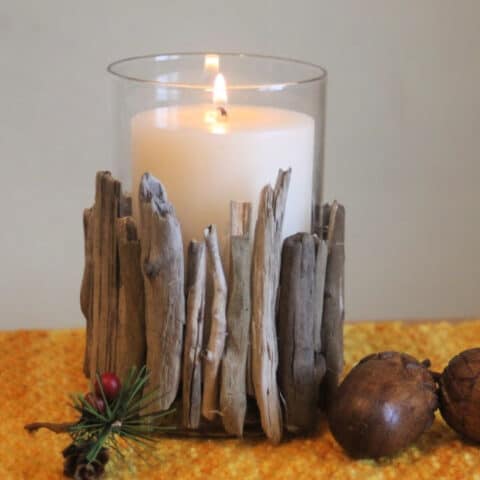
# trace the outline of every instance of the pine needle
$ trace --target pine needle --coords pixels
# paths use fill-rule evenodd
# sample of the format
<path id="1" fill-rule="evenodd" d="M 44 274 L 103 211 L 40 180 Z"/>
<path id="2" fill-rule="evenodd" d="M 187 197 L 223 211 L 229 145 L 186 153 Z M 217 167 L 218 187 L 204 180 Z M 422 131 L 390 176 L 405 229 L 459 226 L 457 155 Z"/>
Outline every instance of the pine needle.
<path id="1" fill-rule="evenodd" d="M 126 455 L 122 451 L 122 447 L 116 437 L 122 438 L 130 444 L 137 444 L 147 448 L 151 448 L 156 439 L 158 432 L 171 430 L 177 428 L 172 425 L 165 426 L 153 424 L 155 421 L 173 413 L 174 409 L 143 415 L 139 412 L 158 398 L 158 392 L 152 392 L 142 397 L 143 388 L 149 379 L 149 373 L 145 366 L 139 369 L 132 367 L 127 376 L 120 391 L 115 400 L 108 403 L 99 374 L 97 374 L 98 389 L 105 404 L 105 413 L 100 413 L 87 400 L 84 395 L 79 394 L 71 396 L 73 408 L 81 414 L 78 422 L 69 427 L 69 432 L 75 443 L 82 444 L 88 442 L 91 446 L 87 454 L 87 461 L 94 462 L 103 448 L 109 448 L 121 458 L 125 459 Z"/>

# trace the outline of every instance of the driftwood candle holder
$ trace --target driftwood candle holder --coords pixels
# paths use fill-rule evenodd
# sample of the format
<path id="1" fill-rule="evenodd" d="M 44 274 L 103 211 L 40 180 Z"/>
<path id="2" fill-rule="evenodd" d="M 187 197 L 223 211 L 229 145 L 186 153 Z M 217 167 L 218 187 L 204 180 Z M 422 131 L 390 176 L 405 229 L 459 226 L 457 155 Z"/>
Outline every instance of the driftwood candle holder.
<path id="1" fill-rule="evenodd" d="M 131 199 L 124 195 L 120 183 L 107 172 L 97 172 L 94 206 L 84 211 L 85 265 L 80 298 L 87 326 L 84 373 L 92 379 L 97 372 L 114 371 L 123 376 L 131 366 L 146 365 L 152 374 L 144 392 L 158 390 L 158 399 L 147 407 L 153 411 L 168 409 L 174 402 L 181 406 L 178 433 L 199 435 L 216 434 L 222 426 L 227 434 L 241 437 L 251 425 L 260 425 L 266 436 L 274 443 L 280 442 L 284 431 L 306 433 L 315 426 L 319 404 L 326 405 L 336 389 L 343 364 L 343 335 L 344 208 L 336 202 L 323 207 L 323 224 L 318 234 L 298 233 L 282 241 L 282 228 L 291 174 L 289 170 L 279 172 L 275 187 L 267 186 L 261 191 L 258 215 L 253 229 L 251 225 L 252 204 L 232 201 L 228 277 L 220 253 L 215 225 L 206 226 L 202 241 L 190 240 L 185 260 L 181 227 L 163 185 L 148 173 L 143 176 L 139 190 L 139 225 L 132 216 Z"/>

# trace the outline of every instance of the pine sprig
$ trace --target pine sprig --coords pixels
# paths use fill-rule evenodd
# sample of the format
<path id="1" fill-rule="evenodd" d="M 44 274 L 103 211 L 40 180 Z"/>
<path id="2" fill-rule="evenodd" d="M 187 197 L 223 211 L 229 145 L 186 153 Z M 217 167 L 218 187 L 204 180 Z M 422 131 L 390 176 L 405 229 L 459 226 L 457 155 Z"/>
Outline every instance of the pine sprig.
<path id="1" fill-rule="evenodd" d="M 80 415 L 80 419 L 69 427 L 68 431 L 77 445 L 89 445 L 86 457 L 89 463 L 95 461 L 102 448 L 108 448 L 122 456 L 120 445 L 117 440 L 117 436 L 127 443 L 133 442 L 146 447 L 151 447 L 157 433 L 164 431 L 175 429 L 175 427 L 155 424 L 159 419 L 172 414 L 174 409 L 159 412 L 143 413 L 160 395 L 154 391 L 142 397 L 143 388 L 149 379 L 149 373 L 145 366 L 138 370 L 135 366 L 130 370 L 119 393 L 113 401 L 109 402 L 103 388 L 99 375 L 97 373 L 97 383 L 100 395 L 105 405 L 105 411 L 101 413 L 93 407 L 84 395 L 78 394 L 72 396 L 72 406 Z"/>

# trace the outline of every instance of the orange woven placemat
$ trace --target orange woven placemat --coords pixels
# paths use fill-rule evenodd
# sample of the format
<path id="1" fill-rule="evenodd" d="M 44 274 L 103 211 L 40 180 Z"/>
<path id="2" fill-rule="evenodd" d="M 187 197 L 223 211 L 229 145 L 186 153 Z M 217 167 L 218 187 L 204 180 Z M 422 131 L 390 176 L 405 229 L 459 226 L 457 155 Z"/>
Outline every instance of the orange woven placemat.
<path id="1" fill-rule="evenodd" d="M 405 479 L 480 480 L 480 447 L 462 443 L 437 415 L 437 419 L 430 431 L 423 435 L 418 442 L 394 457 L 378 461 L 368 460 L 355 461 L 348 458 L 337 445 L 324 425 L 315 437 L 307 439 L 295 439 L 274 447 L 263 440 L 248 441 L 230 440 L 161 439 L 147 463 L 132 457 L 130 471 L 125 464 L 111 464 L 106 478 L 179 479 L 296 479 Z M 31 436 L 23 430 L 23 424 L 33 421 L 64 421 L 75 418 L 68 404 L 68 393 L 87 390 L 87 383 L 81 372 L 84 344 L 84 332 L 80 330 L 34 331 L 0 332 L 0 379 L 1 383 L 0 406 L 0 479 L 62 479 L 62 459 L 60 452 L 69 442 L 68 436 L 41 431 Z M 347 325 L 345 330 L 346 372 L 362 357 L 372 352 L 384 350 L 398 350 L 407 352 L 421 359 L 430 358 L 434 370 L 442 370 L 450 358 L 461 350 L 480 345 L 480 320 L 456 323 L 440 322 L 403 324 L 399 322 L 365 323 Z"/>

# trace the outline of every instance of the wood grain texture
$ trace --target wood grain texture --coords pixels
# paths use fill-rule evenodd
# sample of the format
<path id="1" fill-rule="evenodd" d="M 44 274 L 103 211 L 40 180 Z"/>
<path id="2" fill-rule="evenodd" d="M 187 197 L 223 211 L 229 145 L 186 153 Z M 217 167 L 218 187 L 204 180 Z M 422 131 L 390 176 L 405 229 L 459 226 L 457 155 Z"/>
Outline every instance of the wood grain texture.
<path id="1" fill-rule="evenodd" d="M 185 428 L 194 429 L 199 427 L 201 418 L 202 372 L 202 364 L 201 359 L 205 305 L 206 277 L 206 248 L 204 242 L 191 241 L 189 245 L 188 253 L 186 291 L 187 299 L 186 328 L 183 357 L 182 406 L 182 423 Z"/>
<path id="2" fill-rule="evenodd" d="M 320 400 L 321 396 L 321 385 L 326 372 L 326 363 L 324 355 L 322 351 L 322 321 L 324 305 L 325 282 L 328 254 L 328 246 L 326 241 L 315 235 L 316 251 L 315 270 L 314 293 L 314 329 L 313 333 L 314 341 L 314 364 L 315 380 L 317 387 L 317 404 Z"/>
<path id="3" fill-rule="evenodd" d="M 202 411 L 203 416 L 209 420 L 213 420 L 219 411 L 219 397 L 220 365 L 224 351 L 226 332 L 226 319 L 227 285 L 219 249 L 218 239 L 215 225 L 210 225 L 204 233 L 213 286 L 210 325 L 210 329 L 207 346 L 204 357 L 204 383 L 203 388 Z"/>
<path id="4" fill-rule="evenodd" d="M 325 403 L 327 408 L 333 398 L 338 386 L 338 381 L 343 369 L 343 335 L 344 313 L 344 269 L 345 257 L 344 248 L 345 226 L 345 208 L 335 201 L 330 208 L 325 209 L 326 214 L 324 220 L 328 225 L 327 233 L 328 255 L 325 285 L 324 307 L 322 323 L 322 347 L 326 363 L 326 373 L 322 388 L 325 394 Z"/>
<path id="5" fill-rule="evenodd" d="M 93 309 L 93 271 L 94 267 L 93 250 L 93 227 L 92 223 L 93 207 L 84 210 L 83 217 L 84 245 L 84 269 L 81 286 L 80 297 L 80 305 L 82 313 L 86 320 L 86 341 L 84 357 L 83 371 L 85 376 L 90 377 L 92 340 L 93 332 L 92 319 Z"/>
<path id="6" fill-rule="evenodd" d="M 96 372 L 102 373 L 113 369 L 116 352 L 116 345 L 118 318 L 118 259 L 116 235 L 116 222 L 119 212 L 119 205 L 121 197 L 121 183 L 113 178 L 110 172 L 103 171 L 97 173 L 96 182 L 95 204 L 93 210 L 93 216 L 90 223 L 93 228 L 93 244 L 92 248 L 94 265 L 93 272 L 92 317 L 92 339 L 90 347 L 91 358 L 90 363 L 90 378 L 95 378 Z"/>
<path id="7" fill-rule="evenodd" d="M 296 433 L 301 432 L 307 432 L 315 427 L 315 422 L 319 387 L 317 383 L 315 367 L 315 327 L 314 323 L 315 315 L 315 278 L 316 248 L 314 235 L 306 233 L 298 233 L 285 239 L 282 251 L 282 259 L 280 280 L 278 324 L 279 364 L 279 386 L 284 399 L 285 413 L 285 426 L 288 431 Z"/>
<path id="8" fill-rule="evenodd" d="M 247 404 L 247 357 L 249 342 L 251 311 L 251 242 L 250 233 L 251 203 L 231 202 L 230 260 L 227 317 L 227 335 L 221 373 L 220 406 L 223 424 L 227 432 L 242 437 Z"/>
<path id="9" fill-rule="evenodd" d="M 87 322 L 87 338 L 84 362 L 84 372 L 87 377 L 94 378 L 97 372 L 114 371 L 121 376 L 133 365 L 142 366 L 145 360 L 143 280 L 140 265 L 140 246 L 134 222 L 130 217 L 120 218 L 131 214 L 131 198 L 122 194 L 120 182 L 114 179 L 109 172 L 103 171 L 96 174 L 94 207 L 84 210 L 85 265 L 80 294 L 80 305 Z"/>
<path id="10" fill-rule="evenodd" d="M 278 365 L 278 351 L 276 327 L 275 323 L 277 294 L 280 268 L 281 244 L 284 214 L 291 174 L 291 170 L 279 172 L 275 188 L 268 185 L 262 189 L 255 231 L 252 265 L 252 372 L 256 399 L 260 412 L 262 427 L 269 439 L 274 443 L 280 443 L 283 428 L 279 394 L 276 377 Z"/>
<path id="11" fill-rule="evenodd" d="M 156 178 L 147 173 L 142 176 L 139 192 L 139 204 L 141 223 L 142 257 L 142 265 L 145 293 L 145 314 L 147 353 L 146 364 L 151 373 L 150 380 L 145 390 L 145 394 L 153 390 L 159 391 L 157 401 L 152 403 L 148 411 L 164 410 L 170 407 L 176 396 L 181 378 L 181 361 L 183 337 L 183 328 L 185 319 L 184 274 L 183 248 L 181 230 L 172 205 L 168 200 L 164 187 Z"/>
<path id="12" fill-rule="evenodd" d="M 140 260 L 141 256 L 141 247 L 135 222 L 131 216 L 117 219 L 116 228 L 119 259 L 119 312 L 116 353 L 114 370 L 121 378 L 125 378 L 132 365 L 140 368 L 145 364 L 146 356 L 144 283 Z"/>

